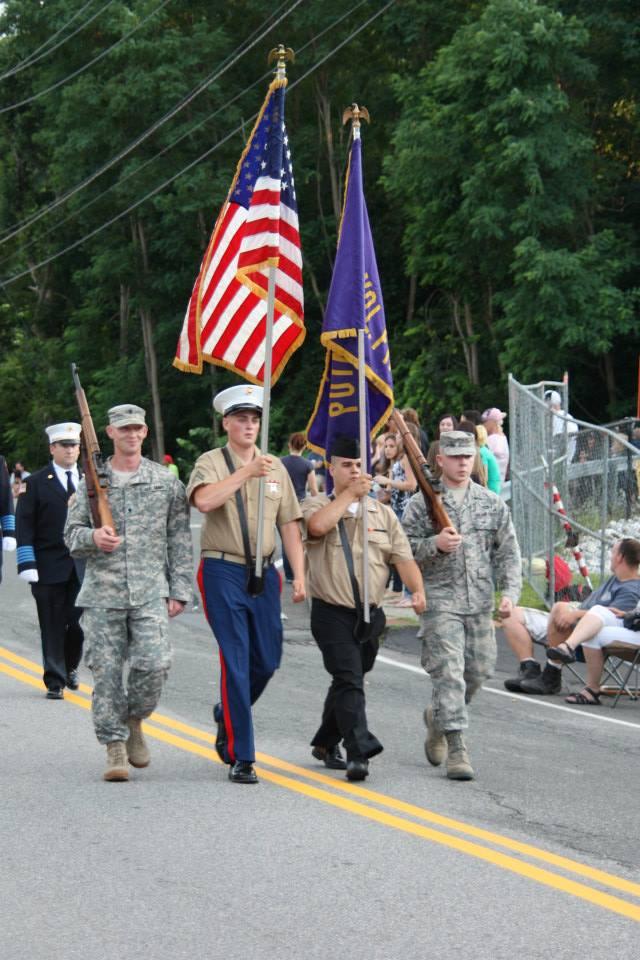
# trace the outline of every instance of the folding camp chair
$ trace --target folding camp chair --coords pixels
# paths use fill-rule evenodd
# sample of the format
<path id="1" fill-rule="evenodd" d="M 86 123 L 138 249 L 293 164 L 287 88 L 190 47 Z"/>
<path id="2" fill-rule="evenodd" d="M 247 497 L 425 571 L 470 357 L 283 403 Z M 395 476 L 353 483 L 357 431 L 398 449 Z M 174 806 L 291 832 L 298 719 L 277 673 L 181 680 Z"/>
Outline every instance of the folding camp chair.
<path id="1" fill-rule="evenodd" d="M 563 664 L 563 669 L 569 671 L 578 682 L 582 685 L 584 685 L 584 678 L 575 668 L 573 664 Z M 585 661 L 581 646 L 579 646 L 575 651 L 577 663 L 584 664 Z M 548 643 L 545 641 L 534 639 L 533 640 L 534 644 L 541 646 L 544 649 L 545 655 L 548 648 Z"/>
<path id="2" fill-rule="evenodd" d="M 605 675 L 601 687 L 607 686 L 607 681 L 611 681 L 617 693 L 611 708 L 615 707 L 623 692 L 632 700 L 639 700 L 640 646 L 633 646 L 621 643 L 615 643 L 601 649 L 605 657 L 604 666 Z M 629 682 L 634 669 L 636 670 L 635 689 L 629 686 Z M 623 664 L 629 664 L 624 677 L 623 675 L 624 669 Z"/>

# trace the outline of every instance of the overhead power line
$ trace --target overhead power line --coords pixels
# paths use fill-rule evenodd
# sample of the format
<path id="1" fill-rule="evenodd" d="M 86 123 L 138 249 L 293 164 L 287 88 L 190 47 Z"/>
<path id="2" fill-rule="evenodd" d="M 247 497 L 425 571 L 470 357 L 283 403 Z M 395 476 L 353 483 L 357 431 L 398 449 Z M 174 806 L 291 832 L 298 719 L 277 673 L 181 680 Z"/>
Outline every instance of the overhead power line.
<path id="1" fill-rule="evenodd" d="M 109 160 L 75 186 L 70 188 L 49 204 L 36 213 L 12 226 L 0 238 L 0 245 L 4 244 L 50 212 L 56 209 L 81 190 L 110 169 L 187 106 L 201 93 L 234 65 L 271 30 L 295 10 L 304 0 L 296 0 L 287 10 L 274 20 L 272 13 L 263 24 L 260 33 L 256 36 L 255 30 L 223 63 L 220 67 L 197 85 L 192 91 L 136 138 Z M 284 4 L 277 9 L 281 10 Z"/>
<path id="2" fill-rule="evenodd" d="M 0 108 L 0 115 L 9 112 L 33 102 L 63 85 L 83 73 L 118 47 L 144 26 L 147 22 L 164 8 L 172 0 L 161 0 L 157 7 L 149 14 L 140 21 L 135 27 L 117 41 L 86 64 L 62 79 L 35 94 L 9 106 Z"/>
<path id="3" fill-rule="evenodd" d="M 163 190 L 220 148 L 233 137 L 243 132 L 246 123 L 252 123 L 258 115 L 257 110 L 251 117 L 224 136 L 214 145 L 189 164 L 122 211 L 68 246 L 26 269 L 0 282 L 1 286 L 6 287 L 67 254 L 114 224 Z M 396 0 L 389 0 L 386 4 L 378 9 L 374 14 L 356 28 L 346 39 L 342 41 L 301 76 L 288 86 L 293 89 L 321 66 L 393 5 Z"/>
<path id="4" fill-rule="evenodd" d="M 61 39 L 57 44 L 50 46 L 52 42 L 72 24 L 87 8 L 91 6 L 94 0 L 89 0 L 86 4 L 71 17 L 69 21 L 60 28 L 28 57 L 0 76 L 0 81 L 10 77 L 33 65 L 53 52 L 84 29 L 113 4 L 114 0 L 110 0 L 86 20 L 81 23 L 74 31 Z"/>
<path id="5" fill-rule="evenodd" d="M 153 156 L 144 161 L 141 165 L 125 174 L 104 190 L 45 231 L 22 246 L 20 250 L 15 252 L 23 253 L 70 221 L 78 216 L 114 190 L 119 188 L 129 180 L 140 175 L 145 169 L 199 129 L 225 111 L 270 76 L 272 71 L 268 70 L 254 81 L 217 109 L 200 120 Z M 354 13 L 369 0 L 359 0 L 356 4 L 327 26 L 298 49 L 295 55 L 300 56 L 306 49 L 316 43 L 342 22 Z M 12 260 L 16 253 L 12 253 L 0 260 L 0 265 Z"/>

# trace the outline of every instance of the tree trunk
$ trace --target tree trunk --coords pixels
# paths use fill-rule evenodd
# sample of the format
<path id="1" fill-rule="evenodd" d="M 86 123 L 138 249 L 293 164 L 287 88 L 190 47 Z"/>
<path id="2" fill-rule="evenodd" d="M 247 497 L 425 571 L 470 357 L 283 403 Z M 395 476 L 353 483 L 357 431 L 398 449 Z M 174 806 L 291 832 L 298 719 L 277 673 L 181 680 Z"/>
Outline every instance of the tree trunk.
<path id="1" fill-rule="evenodd" d="M 473 319 L 469 303 L 465 299 L 464 306 L 464 310 L 465 326 L 470 354 L 470 379 L 472 384 L 479 385 L 478 345 L 473 330 Z"/>
<path id="2" fill-rule="evenodd" d="M 147 380 L 151 395 L 152 407 L 152 424 L 151 439 L 153 458 L 161 463 L 165 451 L 164 430 L 158 378 L 158 370 L 157 357 L 154 340 L 154 324 L 150 308 L 146 305 L 141 304 L 139 310 L 143 339 Z M 134 241 L 138 240 L 140 248 L 144 280 L 148 278 L 150 272 L 146 237 L 142 221 L 136 218 L 132 223 Z"/>
<path id="3" fill-rule="evenodd" d="M 160 399 L 158 386 L 157 365 L 157 357 L 153 340 L 154 334 L 154 326 L 150 310 L 146 307 L 140 306 L 139 311 L 143 337 L 145 364 L 147 379 L 151 391 L 152 405 L 152 419 L 153 429 L 150 433 L 153 459 L 161 463 L 165 452 L 164 443 L 164 432 Z"/>
<path id="4" fill-rule="evenodd" d="M 120 283 L 119 329 L 120 331 L 119 338 L 119 355 L 122 360 L 128 356 L 128 333 L 130 314 L 129 299 L 130 301 L 130 286 Z"/>
<path id="5" fill-rule="evenodd" d="M 409 282 L 409 287 L 407 300 L 406 317 L 407 325 L 410 325 L 413 321 L 415 309 L 417 290 L 417 275 L 415 272 L 410 275 Z"/>
<path id="6" fill-rule="evenodd" d="M 322 74 L 316 81 L 314 85 L 319 123 L 320 134 L 324 141 L 324 145 L 326 150 L 330 181 L 333 209 L 337 223 L 340 219 L 342 207 L 340 185 L 340 179 L 335 159 L 333 136 L 331 121 L 331 102 L 329 96 L 321 86 L 326 87 L 326 75 Z"/>
<path id="7" fill-rule="evenodd" d="M 464 324 L 460 313 L 460 302 L 457 296 L 451 295 L 449 297 L 451 303 L 453 324 L 459 337 L 462 348 L 469 381 L 476 386 L 479 382 L 477 345 L 473 332 L 473 320 L 471 310 L 467 300 L 463 304 Z"/>
<path id="8" fill-rule="evenodd" d="M 608 396 L 608 406 L 610 411 L 614 410 L 617 397 L 616 380 L 612 357 L 611 353 L 607 353 L 602 357 L 604 373 Z"/>

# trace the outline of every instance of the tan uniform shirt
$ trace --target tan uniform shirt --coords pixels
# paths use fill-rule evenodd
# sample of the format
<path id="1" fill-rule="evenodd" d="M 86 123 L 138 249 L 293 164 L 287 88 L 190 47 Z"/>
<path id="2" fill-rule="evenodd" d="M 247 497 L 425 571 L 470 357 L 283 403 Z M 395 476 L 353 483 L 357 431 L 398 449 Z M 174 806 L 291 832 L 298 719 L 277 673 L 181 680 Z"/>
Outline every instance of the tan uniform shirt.
<path id="1" fill-rule="evenodd" d="M 329 603 L 354 609 L 355 605 L 352 587 L 337 525 L 321 538 L 313 538 L 306 532 L 306 579 L 309 595 Z M 407 537 L 393 511 L 387 506 L 369 497 L 366 501 L 368 516 L 369 591 L 371 604 L 381 605 L 389 573 L 389 566 L 413 558 Z M 348 538 L 351 545 L 361 600 L 363 596 L 362 561 L 362 523 L 359 508 L 356 516 L 347 509 L 343 516 Z M 318 510 L 331 502 L 325 494 L 303 501 L 302 508 L 305 523 Z"/>
<path id="2" fill-rule="evenodd" d="M 274 457 L 271 470 L 266 478 L 264 524 L 264 555 L 269 556 L 275 550 L 275 527 L 301 518 L 302 514 L 289 476 L 279 459 Z M 235 493 L 223 505 L 205 514 L 201 537 L 201 552 L 205 557 L 210 553 L 222 552 L 244 559 L 244 549 Z M 198 458 L 191 475 L 187 488 L 187 496 L 190 501 L 194 492 L 199 486 L 218 482 L 228 477 L 229 473 L 221 447 L 207 452 Z M 242 486 L 241 491 L 247 515 L 252 555 L 255 554 L 258 507 L 259 478 L 251 478 Z M 244 466 L 232 449 L 228 447 L 236 470 Z"/>

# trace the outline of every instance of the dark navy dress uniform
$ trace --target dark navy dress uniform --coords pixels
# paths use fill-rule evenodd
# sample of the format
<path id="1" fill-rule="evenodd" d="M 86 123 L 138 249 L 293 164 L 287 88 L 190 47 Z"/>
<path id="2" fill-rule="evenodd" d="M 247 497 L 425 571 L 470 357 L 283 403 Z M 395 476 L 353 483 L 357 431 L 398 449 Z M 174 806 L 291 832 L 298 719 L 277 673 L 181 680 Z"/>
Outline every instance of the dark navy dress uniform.
<path id="1" fill-rule="evenodd" d="M 2 579 L 2 557 L 3 549 L 7 549 L 7 543 L 11 542 L 12 548 L 14 545 L 13 541 L 15 537 L 15 524 L 13 500 L 9 475 L 4 456 L 0 456 L 0 538 L 2 549 L 0 549 L 0 583 Z"/>
<path id="2" fill-rule="evenodd" d="M 66 686 L 68 675 L 78 667 L 82 655 L 83 635 L 79 620 L 82 610 L 75 606 L 83 570 L 78 569 L 64 542 L 63 533 L 67 514 L 68 492 L 57 477 L 52 463 L 27 477 L 26 489 L 17 501 L 16 520 L 18 573 L 34 568 L 38 574 L 38 581 L 30 584 L 36 604 L 41 634 L 45 686 L 50 690 Z"/>
<path id="3" fill-rule="evenodd" d="M 280 663 L 282 648 L 282 635 L 279 576 L 273 564 L 266 569 L 264 591 L 257 597 L 249 596 L 240 520 L 236 500 L 233 495 L 220 507 L 206 514 L 201 537 L 201 561 L 198 578 L 206 615 L 218 643 L 221 668 L 221 703 L 226 731 L 225 761 L 232 763 L 239 761 L 254 763 L 255 749 L 251 707 L 261 694 Z M 288 474 L 280 460 L 275 457 L 265 485 L 264 540 L 264 556 L 268 557 L 275 551 L 275 526 L 300 519 L 302 514 Z M 221 450 L 217 448 L 202 455 L 194 467 L 187 490 L 189 499 L 200 485 L 220 482 L 230 474 Z M 248 523 L 251 549 L 255 555 L 257 523 L 259 479 L 251 478 L 242 487 Z M 243 465 L 228 446 L 236 469 Z M 216 712 L 215 718 L 219 723 L 222 718 Z"/>

